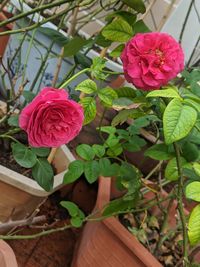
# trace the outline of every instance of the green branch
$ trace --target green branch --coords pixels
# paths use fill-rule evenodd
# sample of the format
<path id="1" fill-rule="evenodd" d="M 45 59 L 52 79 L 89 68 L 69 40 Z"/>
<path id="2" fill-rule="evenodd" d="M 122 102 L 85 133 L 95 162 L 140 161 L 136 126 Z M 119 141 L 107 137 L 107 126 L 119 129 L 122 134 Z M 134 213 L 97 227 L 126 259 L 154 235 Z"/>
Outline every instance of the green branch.
<path id="1" fill-rule="evenodd" d="M 189 262 L 188 259 L 188 250 L 187 252 L 188 246 L 188 242 L 187 229 L 186 218 L 184 213 L 183 200 L 183 176 L 181 162 L 180 152 L 177 144 L 175 143 L 174 142 L 174 147 L 176 156 L 176 160 L 177 164 L 179 178 L 178 183 L 178 191 L 177 196 L 179 215 L 180 213 L 180 218 L 182 226 L 183 238 L 183 257 L 184 255 L 183 262 L 183 266 L 187 267 Z"/>
<path id="2" fill-rule="evenodd" d="M 70 0 L 62 0 L 60 1 L 44 5 L 34 8 L 29 11 L 24 13 L 20 13 L 20 14 L 6 20 L 4 20 L 4 21 L 0 23 L 0 27 L 1 27 L 13 22 L 28 16 L 37 12 L 44 11 L 42 10 L 48 9 L 64 4 L 68 2 L 70 2 Z"/>
<path id="3" fill-rule="evenodd" d="M 80 71 L 74 75 L 69 79 L 62 84 L 60 85 L 59 89 L 63 88 L 67 85 L 72 81 L 82 74 L 89 71 L 90 69 L 91 68 L 87 68 L 85 69 L 84 69 Z"/>
<path id="4" fill-rule="evenodd" d="M 56 232 L 63 231 L 67 229 L 69 229 L 73 227 L 72 225 L 66 225 L 64 226 L 59 228 L 53 229 L 48 230 L 44 231 L 31 235 L 6 235 L 8 236 L 4 235 L 0 235 L 0 239 L 9 240 L 16 240 L 29 239 L 33 239 L 48 235 L 49 234 L 55 233 Z"/>
<path id="5" fill-rule="evenodd" d="M 34 24 L 30 26 L 24 28 L 13 30 L 6 31 L 0 32 L 0 36 L 8 35 L 13 34 L 24 33 L 28 31 L 32 30 L 39 27 L 48 22 L 52 20 L 56 19 L 56 18 L 61 16 L 67 12 L 68 12 L 74 9 L 74 7 L 71 7 L 73 8 L 63 10 L 63 11 L 48 18 Z"/>

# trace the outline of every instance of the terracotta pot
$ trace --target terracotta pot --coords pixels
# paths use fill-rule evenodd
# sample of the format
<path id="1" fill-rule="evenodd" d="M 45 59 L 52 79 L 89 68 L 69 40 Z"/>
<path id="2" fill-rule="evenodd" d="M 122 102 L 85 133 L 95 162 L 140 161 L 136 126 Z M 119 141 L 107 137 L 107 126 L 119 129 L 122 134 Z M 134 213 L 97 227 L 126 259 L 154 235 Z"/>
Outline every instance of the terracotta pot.
<path id="1" fill-rule="evenodd" d="M 3 267 L 16 267 L 18 266 L 15 255 L 12 249 L 11 248 L 5 241 L 1 240 L 0 241 L 0 266 Z"/>
<path id="2" fill-rule="evenodd" d="M 88 222 L 85 226 L 82 235 L 82 237 L 77 247 L 73 260 L 71 267 L 160 267 L 162 266 L 152 254 L 114 217 L 112 217 L 100 222 Z M 96 205 L 95 209 L 101 209 L 104 205 L 108 203 L 110 199 L 111 185 L 111 179 L 101 177 L 99 180 L 99 188 Z"/>
<path id="3" fill-rule="evenodd" d="M 7 44 L 9 40 L 9 35 L 4 35 L 6 36 L 0 36 L 0 57 L 2 57 L 5 51 Z M 5 11 L 1 12 L 0 13 L 0 22 L 7 20 L 8 18 L 12 16 L 11 14 Z M 11 30 L 13 26 L 12 24 L 9 24 L 3 27 L 0 27 L 0 32 L 2 32 L 6 31 Z"/>

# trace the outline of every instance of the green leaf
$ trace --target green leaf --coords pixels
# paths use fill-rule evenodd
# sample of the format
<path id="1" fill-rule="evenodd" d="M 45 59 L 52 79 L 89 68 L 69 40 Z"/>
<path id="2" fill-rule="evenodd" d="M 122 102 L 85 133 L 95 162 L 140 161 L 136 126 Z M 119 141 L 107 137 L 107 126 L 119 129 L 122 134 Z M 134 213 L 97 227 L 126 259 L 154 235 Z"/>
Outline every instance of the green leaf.
<path id="1" fill-rule="evenodd" d="M 136 97 L 136 90 L 131 87 L 123 87 L 119 88 L 116 88 L 115 91 L 117 93 L 118 97 L 124 97 L 131 98 L 131 99 L 135 97 Z"/>
<path id="2" fill-rule="evenodd" d="M 184 158 L 189 162 L 191 162 L 197 160 L 199 157 L 199 151 L 198 147 L 194 144 L 189 142 L 185 142 L 183 146 L 182 147 L 182 153 Z"/>
<path id="3" fill-rule="evenodd" d="M 186 186 L 185 193 L 185 194 L 187 198 L 195 201 L 200 202 L 200 183 L 199 181 L 195 181 L 190 183 Z"/>
<path id="4" fill-rule="evenodd" d="M 173 89 L 166 89 L 162 90 L 154 90 L 147 94 L 146 97 L 160 97 L 175 98 L 180 98 L 181 100 L 181 96 L 178 93 L 178 92 Z"/>
<path id="5" fill-rule="evenodd" d="M 106 158 L 103 158 L 99 160 L 99 163 L 100 173 L 102 176 L 109 177 L 109 172 L 111 165 L 111 164 L 110 160 Z"/>
<path id="6" fill-rule="evenodd" d="M 118 144 L 119 142 L 119 138 L 116 136 L 112 134 L 110 134 L 105 143 L 106 146 L 111 147 L 112 147 Z"/>
<path id="7" fill-rule="evenodd" d="M 127 130 L 121 129 L 117 129 L 117 133 L 119 138 L 122 139 L 129 140 L 129 132 Z"/>
<path id="8" fill-rule="evenodd" d="M 200 164 L 196 162 L 193 164 L 193 166 L 194 170 L 197 175 L 200 176 Z"/>
<path id="9" fill-rule="evenodd" d="M 64 47 L 64 57 L 69 57 L 74 55 L 78 52 L 85 46 L 90 42 L 90 40 L 86 40 L 81 37 L 77 36 L 75 37 L 68 42 Z"/>
<path id="10" fill-rule="evenodd" d="M 141 116 L 145 115 L 145 113 L 137 110 L 135 109 L 131 109 L 127 110 L 122 110 L 116 115 L 112 121 L 111 125 L 113 126 L 117 126 L 118 124 L 122 124 L 129 118 L 137 118 Z"/>
<path id="11" fill-rule="evenodd" d="M 50 148 L 43 147 L 42 149 L 42 147 L 38 148 L 32 147 L 31 149 L 34 154 L 41 157 L 47 157 L 48 156 L 50 152 Z"/>
<path id="12" fill-rule="evenodd" d="M 146 10 L 143 0 L 121 0 L 123 3 L 132 8 L 136 11 L 140 12 L 141 13 L 145 13 L 146 11 Z"/>
<path id="13" fill-rule="evenodd" d="M 60 203 L 62 207 L 64 207 L 68 211 L 70 216 L 73 217 L 77 216 L 79 213 L 79 208 L 75 203 L 68 201 L 61 201 Z"/>
<path id="14" fill-rule="evenodd" d="M 178 174 L 178 170 L 177 165 L 176 158 L 174 158 L 169 161 L 165 170 L 165 178 L 171 181 L 175 181 L 178 180 L 179 175 Z M 188 165 L 187 161 L 183 158 L 181 156 L 181 166 L 183 167 L 187 167 Z"/>
<path id="15" fill-rule="evenodd" d="M 165 110 L 163 117 L 163 125 L 165 140 L 166 144 L 170 144 L 183 138 L 189 134 L 189 133 L 192 129 L 197 119 L 197 113 L 195 109 L 191 107 L 183 105 L 181 101 L 175 97 L 168 105 Z"/>
<path id="16" fill-rule="evenodd" d="M 96 103 L 94 98 L 92 97 L 86 97 L 82 99 L 81 100 L 80 102 L 83 107 L 84 111 L 84 125 L 88 124 L 89 123 L 93 120 L 95 119 L 96 115 Z"/>
<path id="17" fill-rule="evenodd" d="M 101 132 L 104 132 L 109 134 L 113 134 L 113 136 L 116 132 L 116 128 L 111 126 L 104 126 L 100 128 L 96 128 L 99 129 L 100 129 Z"/>
<path id="18" fill-rule="evenodd" d="M 122 164 L 120 168 L 120 174 L 119 174 L 122 179 L 126 181 L 129 181 L 134 179 L 132 178 L 137 179 L 138 177 L 138 173 L 136 168 L 132 165 L 126 162 L 122 162 Z"/>
<path id="19" fill-rule="evenodd" d="M 133 108 L 133 104 L 135 105 L 133 101 L 128 98 L 124 97 L 122 97 L 115 99 L 113 102 L 113 108 L 117 110 L 124 109 L 130 109 L 130 107 Z M 136 105 L 137 107 L 137 104 Z"/>
<path id="20" fill-rule="evenodd" d="M 194 181 L 200 181 L 200 176 L 196 174 L 194 170 L 192 169 L 183 168 L 183 175 L 187 178 Z"/>
<path id="21" fill-rule="evenodd" d="M 163 144 L 157 144 L 150 147 L 150 148 L 146 150 L 144 155 L 156 160 L 167 160 L 171 158 L 172 158 L 173 154 L 168 151 L 169 150 L 167 145 Z"/>
<path id="22" fill-rule="evenodd" d="M 107 173 L 108 176 L 111 177 L 117 177 L 119 174 L 120 169 L 120 165 L 116 164 L 118 163 L 115 163 L 111 164 L 109 169 Z"/>
<path id="23" fill-rule="evenodd" d="M 95 155 L 100 158 L 104 156 L 105 152 L 105 150 L 104 146 L 96 144 L 95 143 L 92 147 L 94 152 L 95 152 Z"/>
<path id="24" fill-rule="evenodd" d="M 118 18 L 103 28 L 102 34 L 105 38 L 110 40 L 112 41 L 123 42 L 127 42 L 133 35 L 133 30 L 131 26 L 124 20 L 120 18 Z"/>
<path id="25" fill-rule="evenodd" d="M 117 94 L 114 89 L 107 87 L 102 89 L 98 92 L 98 94 L 99 98 L 106 104 L 109 106 L 112 106 L 114 99 L 116 99 L 118 97 Z"/>
<path id="26" fill-rule="evenodd" d="M 68 38 L 67 38 L 61 33 L 57 30 L 51 28 L 45 27 L 40 27 L 36 29 L 38 30 L 36 31 L 38 31 L 44 34 L 48 37 L 53 41 L 55 41 L 55 42 L 60 44 L 61 46 L 65 45 L 68 41 Z"/>
<path id="27" fill-rule="evenodd" d="M 19 115 L 12 115 L 8 120 L 8 124 L 11 126 L 19 127 Z"/>
<path id="28" fill-rule="evenodd" d="M 23 94 L 22 94 L 25 99 L 27 103 L 29 103 L 34 99 L 36 95 L 32 92 L 28 91 L 24 91 Z"/>
<path id="29" fill-rule="evenodd" d="M 32 175 L 33 177 L 37 182 L 44 190 L 48 191 L 52 190 L 53 186 L 54 179 L 54 175 L 52 167 L 47 160 L 43 158 L 39 158 L 36 163 L 32 168 Z"/>
<path id="30" fill-rule="evenodd" d="M 19 143 L 12 143 L 12 150 L 13 156 L 17 163 L 21 166 L 25 168 L 29 168 L 33 167 L 36 163 L 37 159 L 36 155 L 28 148 L 24 145 Z"/>
<path id="31" fill-rule="evenodd" d="M 115 18 L 121 18 L 127 21 L 129 25 L 130 23 L 131 27 L 135 22 L 137 18 L 138 17 L 134 14 L 130 12 L 122 10 L 118 10 L 112 13 L 107 15 L 105 19 L 105 21 L 111 22 L 109 21 L 111 21 Z"/>
<path id="32" fill-rule="evenodd" d="M 83 162 L 80 160 L 76 160 L 74 161 L 69 164 L 68 169 L 64 176 L 64 180 L 63 183 L 65 184 L 69 184 L 77 180 L 82 174 L 84 170 L 84 162 Z"/>
<path id="33" fill-rule="evenodd" d="M 83 92 L 87 94 L 89 94 L 93 93 L 97 91 L 97 86 L 95 82 L 89 79 L 87 79 L 85 80 L 79 84 L 78 85 L 75 89 L 75 90 Z"/>
<path id="34" fill-rule="evenodd" d="M 128 129 L 131 134 L 132 132 L 131 130 L 132 126 L 133 126 L 137 128 L 137 129 L 141 129 L 140 128 L 148 126 L 153 118 L 150 116 L 146 115 L 146 116 L 135 119 L 133 123 Z"/>
<path id="35" fill-rule="evenodd" d="M 83 219 L 79 217 L 72 217 L 70 220 L 71 224 L 75 227 L 77 228 L 81 227 L 83 223 Z"/>
<path id="36" fill-rule="evenodd" d="M 112 157 L 116 157 L 120 155 L 123 151 L 122 145 L 119 143 L 115 144 L 114 146 L 110 146 L 110 148 L 106 151 L 108 152 L 106 152 L 108 156 Z"/>
<path id="37" fill-rule="evenodd" d="M 198 69 L 193 69 L 190 73 L 186 71 L 182 72 L 183 77 L 187 78 L 186 79 L 186 83 L 191 86 L 191 91 L 196 95 L 200 97 L 200 77 L 199 79 L 200 75 L 200 70 Z"/>
<path id="38" fill-rule="evenodd" d="M 123 148 L 128 151 L 132 152 L 136 152 L 141 150 L 141 147 L 136 143 L 132 143 L 128 142 L 124 144 L 123 143 Z"/>
<path id="39" fill-rule="evenodd" d="M 91 66 L 92 62 L 92 60 L 88 57 L 86 56 L 82 53 L 78 52 L 75 56 L 74 54 L 74 60 L 76 64 L 81 66 L 83 68 L 89 68 Z"/>
<path id="40" fill-rule="evenodd" d="M 103 73 L 103 69 L 107 66 L 105 66 L 106 60 L 103 58 L 99 57 L 95 57 L 94 59 L 93 57 L 93 62 L 91 68 L 90 67 L 91 72 L 91 76 L 95 78 L 100 80 L 104 80 L 106 79 L 108 75 Z"/>
<path id="41" fill-rule="evenodd" d="M 146 141 L 138 136 L 136 135 L 134 135 L 130 137 L 127 143 L 124 143 L 123 147 L 128 151 L 133 152 L 140 151 L 142 146 L 146 145 Z"/>
<path id="42" fill-rule="evenodd" d="M 199 96 L 193 93 L 192 93 L 190 88 L 181 88 L 181 94 L 184 99 L 189 99 L 193 100 L 198 103 L 200 103 L 200 99 Z"/>
<path id="43" fill-rule="evenodd" d="M 96 36 L 95 40 L 96 44 L 103 47 L 109 47 L 112 43 L 112 41 L 108 40 L 100 33 Z"/>
<path id="44" fill-rule="evenodd" d="M 197 112 L 200 112 L 200 103 L 199 102 L 192 99 L 184 99 L 184 104 L 185 104 L 192 107 L 196 109 Z"/>
<path id="45" fill-rule="evenodd" d="M 76 148 L 76 152 L 79 156 L 85 160 L 89 160 L 87 161 L 93 160 L 94 156 L 95 158 L 95 153 L 92 147 L 86 144 L 80 144 L 82 145 L 78 145 Z"/>
<path id="46" fill-rule="evenodd" d="M 132 209 L 135 205 L 134 201 L 132 200 L 125 200 L 122 198 L 118 199 L 117 199 L 110 202 L 108 206 L 104 209 L 103 214 L 103 216 L 108 216 L 108 217 L 113 215 L 115 214 L 119 214 L 121 212 L 127 211 L 127 212 Z"/>
<path id="47" fill-rule="evenodd" d="M 106 21 L 110 21 L 114 18 L 119 17 L 117 18 L 121 18 L 128 22 L 128 23 L 130 26 L 134 25 L 135 21 L 136 23 L 137 16 L 134 14 L 133 13 L 122 10 L 118 10 L 112 13 L 107 15 L 105 19 Z"/>
<path id="48" fill-rule="evenodd" d="M 100 173 L 100 169 L 99 164 L 97 161 L 89 161 L 85 163 L 84 173 L 87 181 L 91 184 L 95 182 L 98 178 Z"/>
<path id="49" fill-rule="evenodd" d="M 110 56 L 113 57 L 119 57 L 121 54 L 125 46 L 123 45 L 125 44 L 121 44 L 115 48 L 110 52 Z"/>
<path id="50" fill-rule="evenodd" d="M 193 246 L 200 242 L 200 205 L 197 205 L 192 211 L 189 218 L 188 227 L 188 235 L 190 243 Z"/>
<path id="51" fill-rule="evenodd" d="M 139 20 L 134 24 L 133 29 L 136 35 L 136 33 L 144 33 L 151 32 L 151 31 L 146 24 L 145 24 L 143 20 Z"/>
<path id="52" fill-rule="evenodd" d="M 72 225 L 73 226 L 78 228 L 81 227 L 84 221 L 85 217 L 84 213 L 83 213 L 75 203 L 68 201 L 62 201 L 60 202 L 61 206 L 62 206 L 67 209 L 69 213 L 72 218 L 71 217 L 70 221 Z"/>
<path id="53" fill-rule="evenodd" d="M 121 185 L 128 190 L 128 192 L 124 197 L 124 199 L 128 200 L 132 199 L 135 204 L 139 197 L 140 188 L 141 186 L 140 173 L 137 168 L 136 168 L 132 165 L 126 162 L 122 162 L 120 169 L 120 171 L 118 177 L 120 180 Z"/>

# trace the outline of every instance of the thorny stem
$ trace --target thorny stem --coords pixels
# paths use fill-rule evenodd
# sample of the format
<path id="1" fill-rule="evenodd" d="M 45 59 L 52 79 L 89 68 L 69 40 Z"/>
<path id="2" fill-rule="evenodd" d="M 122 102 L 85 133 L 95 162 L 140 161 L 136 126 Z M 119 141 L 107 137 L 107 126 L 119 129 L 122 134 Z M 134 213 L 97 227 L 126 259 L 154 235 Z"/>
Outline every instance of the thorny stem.
<path id="1" fill-rule="evenodd" d="M 7 240 L 12 240 L 33 239 L 48 235 L 56 232 L 63 231 L 70 229 L 74 227 L 73 225 L 69 224 L 70 225 L 65 225 L 62 227 L 57 228 L 43 231 L 32 235 L 0 235 L 0 239 Z M 92 221 L 101 221 L 109 217 L 111 217 L 111 215 L 98 217 L 96 218 L 94 217 L 93 219 L 92 217 L 102 212 L 102 211 L 97 210 L 99 211 L 97 211 L 85 218 L 83 222 Z M 157 203 L 153 202 L 151 205 L 147 206 L 144 208 L 138 209 L 136 210 L 120 211 L 117 213 L 113 213 L 112 216 L 114 216 L 125 213 L 130 212 L 141 212 L 153 207 Z M 168 198 L 166 198 L 159 201 L 162 202 L 167 201 L 165 200 L 169 198 L 169 195 Z M 104 209 L 106 206 L 103 208 Z"/>
<path id="2" fill-rule="evenodd" d="M 160 161 L 148 174 L 144 179 L 147 180 L 160 168 L 163 162 L 164 161 Z"/>
<path id="3" fill-rule="evenodd" d="M 38 79 L 45 68 L 44 65 L 45 67 L 45 63 L 46 63 L 50 53 L 52 52 L 53 44 L 54 46 L 55 41 L 53 40 L 47 49 L 46 53 L 42 61 L 35 77 L 29 90 L 32 91 L 33 91 L 33 90 Z M 58 26 L 58 31 L 61 27 L 64 19 L 66 15 L 66 14 L 63 14 L 63 15 L 60 22 Z M 41 77 L 43 77 L 42 75 Z"/>
<path id="4" fill-rule="evenodd" d="M 66 86 L 72 81 L 82 74 L 89 71 L 90 69 L 91 68 L 87 68 L 85 69 L 84 69 L 80 71 L 74 75 L 69 79 L 62 84 L 59 88 L 60 89 L 65 87 Z"/>
<path id="5" fill-rule="evenodd" d="M 37 233 L 33 235 L 6 235 L 8 236 L 4 235 L 0 235 L 0 239 L 9 240 L 18 240 L 29 239 L 33 239 L 48 235 L 49 234 L 55 233 L 56 232 L 63 231 L 67 229 L 69 229 L 73 227 L 72 225 L 66 225 L 64 226 L 59 228 L 53 229 L 48 230 Z"/>
<path id="6" fill-rule="evenodd" d="M 103 72 L 108 74 L 115 75 L 124 75 L 124 72 L 117 72 L 111 71 L 103 70 Z"/>
<path id="7" fill-rule="evenodd" d="M 66 9 L 46 19 L 43 19 L 43 20 L 32 25 L 27 27 L 14 30 L 12 30 L 0 32 L 0 36 L 8 35 L 13 34 L 22 33 L 32 30 L 41 26 L 46 23 L 55 19 L 61 16 L 74 9 L 74 7 L 73 7 L 69 9 Z"/>
<path id="8" fill-rule="evenodd" d="M 64 0 L 60 0 L 62 1 L 56 1 L 58 2 L 53 1 L 52 3 L 44 5 L 34 8 L 29 11 L 24 13 L 20 13 L 20 14 L 15 16 L 0 23 L 0 27 L 4 26 L 15 21 L 23 18 L 35 13 L 42 11 L 46 9 L 48 9 L 64 4 L 70 1 Z"/>
<path id="9" fill-rule="evenodd" d="M 11 136 L 6 134 L 2 134 L 1 136 L 0 134 L 0 138 L 7 138 L 12 140 L 18 143 L 20 143 L 18 140 Z"/>
<path id="10" fill-rule="evenodd" d="M 61 48 L 61 52 L 59 56 L 56 70 L 54 74 L 53 80 L 52 83 L 52 87 L 55 87 L 57 82 L 60 71 L 62 64 L 62 63 L 64 56 L 65 49 L 64 46 Z M 74 36 L 76 25 L 77 16 L 78 16 L 79 7 L 76 7 L 74 10 L 72 19 L 70 27 L 68 31 L 68 35 L 70 36 Z"/>
<path id="11" fill-rule="evenodd" d="M 183 240 L 183 266 L 187 267 L 188 265 L 188 250 L 187 252 L 188 242 L 187 229 L 186 218 L 184 213 L 183 202 L 183 176 L 181 163 L 180 152 L 177 144 L 175 142 L 173 145 L 175 150 L 176 158 L 177 165 L 179 178 L 178 183 L 178 190 L 177 194 L 178 208 L 180 216 L 181 224 L 182 224 Z"/>
<path id="12" fill-rule="evenodd" d="M 164 212 L 164 216 L 159 236 L 159 240 L 158 241 L 154 252 L 156 253 L 161 247 L 165 239 L 165 235 L 166 235 L 165 231 L 167 226 L 169 214 L 170 214 L 170 210 L 172 206 L 174 199 L 173 195 L 172 197 L 169 201 L 167 208 Z"/>
<path id="13" fill-rule="evenodd" d="M 60 13 L 50 17 L 50 18 L 42 20 L 41 22 L 38 22 L 32 25 L 27 27 L 14 30 L 12 30 L 0 32 L 0 36 L 8 35 L 13 34 L 24 33 L 28 31 L 30 31 L 41 26 L 46 23 L 54 19 L 55 19 L 60 16 L 65 12 L 67 11 L 62 11 L 64 12 L 60 12 Z"/>

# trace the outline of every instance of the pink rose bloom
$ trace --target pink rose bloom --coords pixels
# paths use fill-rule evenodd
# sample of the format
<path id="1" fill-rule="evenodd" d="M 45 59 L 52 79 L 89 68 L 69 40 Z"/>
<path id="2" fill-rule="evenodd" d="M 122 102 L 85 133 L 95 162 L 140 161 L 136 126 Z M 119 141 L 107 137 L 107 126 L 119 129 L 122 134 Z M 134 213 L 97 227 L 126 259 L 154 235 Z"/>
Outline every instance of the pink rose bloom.
<path id="1" fill-rule="evenodd" d="M 28 140 L 31 146 L 36 147 L 58 147 L 69 142 L 78 135 L 82 127 L 83 122 L 84 118 L 83 110 L 81 105 L 72 100 L 68 99 L 68 93 L 63 89 L 56 89 L 48 87 L 43 89 L 34 99 L 31 103 L 26 106 L 22 111 L 19 118 L 19 124 L 21 128 L 27 132 L 28 136 Z"/>
<path id="2" fill-rule="evenodd" d="M 165 33 L 153 32 L 152 33 L 136 34 L 126 45 L 121 55 L 121 59 L 123 63 L 124 73 L 126 80 L 142 90 L 147 90 L 158 89 L 162 86 L 166 85 L 170 80 L 176 77 L 178 73 L 182 71 L 184 67 L 184 56 L 183 51 L 181 47 L 177 41 L 171 36 Z"/>

